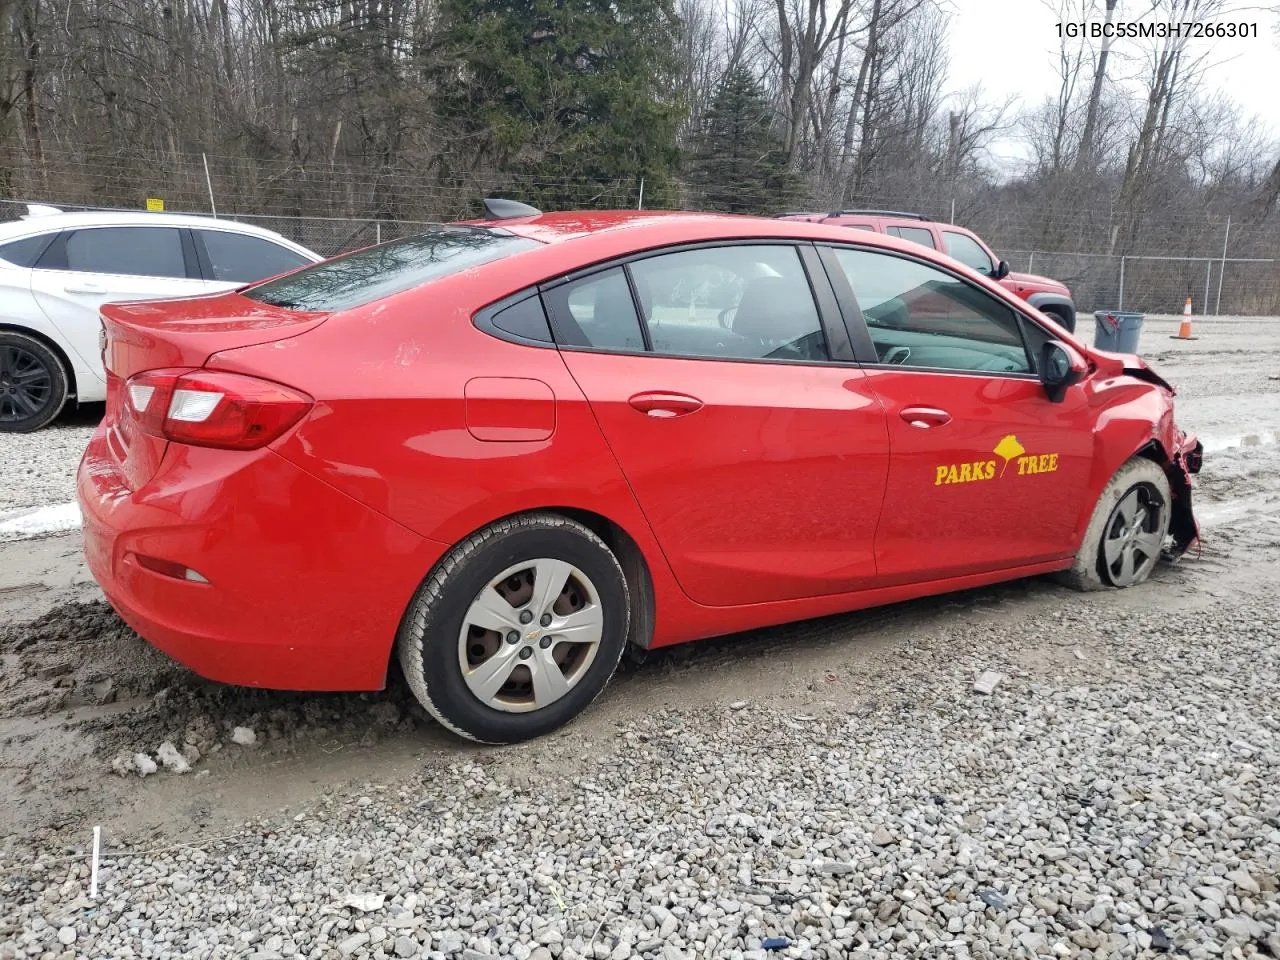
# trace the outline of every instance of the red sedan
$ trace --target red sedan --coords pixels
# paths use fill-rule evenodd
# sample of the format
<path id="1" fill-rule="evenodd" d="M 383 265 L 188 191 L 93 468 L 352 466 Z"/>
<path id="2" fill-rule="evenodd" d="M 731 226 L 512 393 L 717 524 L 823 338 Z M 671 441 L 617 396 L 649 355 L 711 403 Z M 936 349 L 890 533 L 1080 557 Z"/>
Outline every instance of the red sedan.
<path id="1" fill-rule="evenodd" d="M 543 215 L 519 204 L 489 201 L 489 221 L 442 226 L 219 296 L 103 308 L 108 407 L 77 476 L 88 564 L 112 604 L 143 637 L 203 676 L 228 683 L 294 690 L 379 690 L 394 652 L 421 704 L 452 730 L 481 742 L 513 742 L 546 733 L 578 715 L 603 689 L 628 643 L 647 648 L 1055 571 L 1080 588 L 1131 587 L 1198 537 L 1189 494 L 1201 446 L 1173 423 L 1173 390 L 1136 357 L 1095 352 L 989 279 L 944 256 L 894 238 L 804 222 L 689 214 L 589 213 Z"/>

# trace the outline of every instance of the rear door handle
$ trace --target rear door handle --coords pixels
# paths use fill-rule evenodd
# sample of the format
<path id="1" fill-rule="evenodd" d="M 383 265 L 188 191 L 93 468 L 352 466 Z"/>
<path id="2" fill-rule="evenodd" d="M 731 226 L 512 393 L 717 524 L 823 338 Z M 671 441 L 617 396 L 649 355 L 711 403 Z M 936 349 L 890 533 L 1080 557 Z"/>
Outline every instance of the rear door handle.
<path id="1" fill-rule="evenodd" d="M 628 402 L 633 408 L 653 418 L 668 418 L 688 415 L 702 408 L 703 402 L 691 396 L 675 393 L 654 391 L 637 394 L 631 397 Z"/>
<path id="2" fill-rule="evenodd" d="M 100 294 L 106 292 L 104 287 L 98 284 L 90 283 L 82 283 L 80 284 L 69 284 L 64 286 L 64 291 L 68 293 L 77 294 Z"/>
<path id="3" fill-rule="evenodd" d="M 923 429 L 946 424 L 952 419 L 948 412 L 937 408 L 918 406 L 905 407 L 900 410 L 900 417 L 912 426 Z"/>

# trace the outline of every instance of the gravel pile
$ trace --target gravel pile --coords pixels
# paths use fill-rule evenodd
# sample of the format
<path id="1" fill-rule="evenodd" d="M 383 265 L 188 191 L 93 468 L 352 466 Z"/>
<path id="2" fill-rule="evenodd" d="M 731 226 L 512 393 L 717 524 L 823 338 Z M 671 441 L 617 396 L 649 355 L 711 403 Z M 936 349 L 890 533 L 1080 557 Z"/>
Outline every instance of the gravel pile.
<path id="1" fill-rule="evenodd" d="M 610 737 L 588 741 L 577 726 L 525 747 L 455 753 L 452 762 L 385 789 L 324 796 L 300 813 L 246 823 L 236 834 L 154 849 L 107 838 L 100 900 L 89 901 L 85 853 L 40 836 L 8 850 L 0 869 L 0 957 L 422 957 L 473 960 L 496 955 L 528 960 L 897 956 L 1132 958 L 1166 952 L 1193 958 L 1280 956 L 1280 602 L 1238 600 L 1172 617 L 1151 612 L 1119 616 L 1115 600 L 1073 601 L 1057 612 L 1031 617 L 999 641 L 991 624 L 956 624 L 889 652 L 829 701 L 809 696 L 801 714 L 784 697 L 665 712 L 619 723 Z M 987 668 L 1004 675 L 989 697 L 973 692 L 974 680 Z M 1046 649 L 1067 654 L 1029 662 L 1026 652 Z"/>

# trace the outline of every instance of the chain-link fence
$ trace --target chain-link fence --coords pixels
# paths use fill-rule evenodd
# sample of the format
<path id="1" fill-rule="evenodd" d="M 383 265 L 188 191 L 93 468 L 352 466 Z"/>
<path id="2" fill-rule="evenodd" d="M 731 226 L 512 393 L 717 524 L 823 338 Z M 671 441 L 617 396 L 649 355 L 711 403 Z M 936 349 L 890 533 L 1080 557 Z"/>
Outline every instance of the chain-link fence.
<path id="1" fill-rule="evenodd" d="M 430 225 L 430 221 L 381 220 L 366 218 L 298 217 L 245 214 L 220 214 L 218 218 L 251 224 L 273 231 L 326 257 L 384 241 L 410 235 Z M 0 200 L 0 222 L 15 220 L 27 213 L 28 201 Z M 74 212 L 118 209 L 52 203 L 48 204 L 66 212 Z M 212 216 L 207 211 L 196 210 L 181 212 L 203 216 Z"/>
<path id="2" fill-rule="evenodd" d="M 1127 309 L 1151 313 L 1180 313 L 1187 297 L 1191 297 L 1195 314 L 1228 314 L 1254 316 L 1280 316 L 1280 258 L 1174 257 L 1155 255 L 1116 255 L 1076 252 L 1000 249 L 998 233 L 985 238 L 1015 271 L 1047 276 L 1068 285 L 1079 310 Z M 430 225 L 431 221 L 220 213 L 220 218 L 255 224 L 278 233 L 325 256 L 412 234 Z M 0 200 L 0 223 L 26 214 L 27 201 Z M 62 210 L 107 209 L 52 203 Z M 211 215 L 199 209 L 184 212 Z"/>
<path id="3" fill-rule="evenodd" d="M 1280 259 L 1203 257 L 1125 256 L 1071 252 L 1008 251 L 1003 254 L 1014 271 L 1050 277 L 1069 286 L 1078 308 L 1087 310 L 1120 309 L 1151 313 L 1181 313 L 1187 298 L 1191 298 L 1195 314 L 1230 314 L 1246 316 L 1280 316 Z"/>

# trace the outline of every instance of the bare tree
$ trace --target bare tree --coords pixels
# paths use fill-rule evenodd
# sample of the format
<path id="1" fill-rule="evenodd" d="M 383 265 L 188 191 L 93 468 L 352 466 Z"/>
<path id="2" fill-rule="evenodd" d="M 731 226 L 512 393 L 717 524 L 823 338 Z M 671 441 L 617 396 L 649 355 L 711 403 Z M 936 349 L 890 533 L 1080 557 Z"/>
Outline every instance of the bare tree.
<path id="1" fill-rule="evenodd" d="M 1105 31 L 1094 68 L 1094 74 L 1086 109 L 1085 121 L 1076 158 L 1075 168 L 1077 172 L 1088 167 L 1094 160 L 1096 153 L 1099 117 L 1101 112 L 1103 90 L 1107 75 L 1108 62 L 1113 41 L 1111 34 Z M 1105 0 L 1105 25 L 1110 26 L 1113 22 L 1118 0 Z"/>

